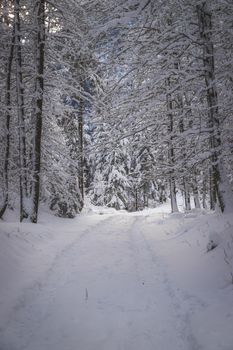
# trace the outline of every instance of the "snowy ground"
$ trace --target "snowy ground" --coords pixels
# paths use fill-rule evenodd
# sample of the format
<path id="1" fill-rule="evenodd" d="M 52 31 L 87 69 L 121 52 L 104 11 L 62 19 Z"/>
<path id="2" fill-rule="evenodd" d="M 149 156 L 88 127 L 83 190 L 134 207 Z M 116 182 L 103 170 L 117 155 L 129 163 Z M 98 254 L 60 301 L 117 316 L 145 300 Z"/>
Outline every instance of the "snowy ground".
<path id="1" fill-rule="evenodd" d="M 116 212 L 102 209 L 88 210 L 73 220 L 58 219 L 44 213 L 38 225 L 17 223 L 8 218 L 7 222 L 0 222 L 0 350 L 171 350 L 233 350 L 233 286 L 232 282 L 233 264 L 233 218 L 201 211 L 171 215 L 167 213 L 168 208 L 164 207 L 137 213 Z M 206 252 L 209 235 L 219 246 L 213 250 Z"/>

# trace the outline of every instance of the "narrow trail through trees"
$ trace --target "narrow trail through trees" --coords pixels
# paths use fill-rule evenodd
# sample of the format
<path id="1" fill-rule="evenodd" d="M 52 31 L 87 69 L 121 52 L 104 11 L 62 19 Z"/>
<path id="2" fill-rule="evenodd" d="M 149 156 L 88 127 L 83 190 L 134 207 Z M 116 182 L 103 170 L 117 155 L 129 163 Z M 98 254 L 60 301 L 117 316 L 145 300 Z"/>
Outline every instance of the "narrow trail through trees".
<path id="1" fill-rule="evenodd" d="M 100 217 L 100 223 L 93 228 L 86 231 L 72 244 L 66 247 L 56 258 L 56 263 L 51 266 L 45 277 L 32 288 L 26 291 L 24 297 L 15 309 L 14 314 L 6 328 L 1 330 L 0 348 L 16 350 L 39 350 L 43 349 L 72 350 L 76 348 L 84 350 L 116 350 L 120 349 L 137 350 L 167 349 L 172 345 L 173 350 L 194 350 L 201 349 L 192 333 L 188 318 L 189 306 L 187 302 L 183 303 L 182 295 L 176 296 L 172 286 L 166 274 L 166 266 L 150 247 L 143 234 L 147 224 L 143 216 L 115 215 L 104 219 Z M 155 232 L 161 229 L 159 225 L 155 225 Z"/>

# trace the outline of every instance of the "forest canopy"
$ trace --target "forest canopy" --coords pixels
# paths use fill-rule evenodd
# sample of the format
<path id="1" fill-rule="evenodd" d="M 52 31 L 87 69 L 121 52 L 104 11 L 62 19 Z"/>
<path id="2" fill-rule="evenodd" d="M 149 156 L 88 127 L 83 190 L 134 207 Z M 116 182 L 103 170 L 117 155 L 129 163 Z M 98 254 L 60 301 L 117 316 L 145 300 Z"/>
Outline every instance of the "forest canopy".
<path id="1" fill-rule="evenodd" d="M 138 210 L 171 200 L 171 212 L 178 212 L 177 193 L 183 194 L 185 210 L 190 210 L 192 205 L 213 210 L 219 208 L 222 212 L 232 210 L 233 138 L 233 3 L 229 0 L 166 0 L 162 1 L 144 0 L 55 0 L 0 0 L 0 7 L 0 161 L 0 219 L 8 209 L 18 209 L 20 222 L 27 218 L 32 222 L 37 223 L 40 203 L 46 205 L 58 216 L 72 218 L 82 210 L 86 196 L 96 205 L 113 207 L 117 209 Z"/>

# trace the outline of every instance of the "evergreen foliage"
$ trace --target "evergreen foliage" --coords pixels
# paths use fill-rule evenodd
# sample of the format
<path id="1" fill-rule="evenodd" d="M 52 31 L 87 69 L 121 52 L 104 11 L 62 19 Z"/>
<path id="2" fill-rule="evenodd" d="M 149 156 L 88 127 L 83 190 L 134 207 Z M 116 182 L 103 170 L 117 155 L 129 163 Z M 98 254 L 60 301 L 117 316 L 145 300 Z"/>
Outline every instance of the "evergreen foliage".
<path id="1" fill-rule="evenodd" d="M 187 1 L 181 0 L 150 1 L 126 0 L 109 1 L 89 0 L 78 1 L 13 0 L 0 2 L 0 130 L 0 218 L 8 208 L 19 207 L 21 221 L 28 218 L 33 222 L 37 222 L 39 204 L 43 200 L 57 216 L 73 217 L 82 210 L 85 195 L 89 195 L 93 204 L 113 207 L 117 209 L 138 210 L 148 206 L 154 206 L 170 198 L 173 212 L 179 211 L 176 198 L 178 190 L 183 196 L 186 210 L 190 210 L 193 202 L 196 208 L 202 207 L 224 211 L 233 209 L 232 183 L 233 163 L 232 153 L 233 77 L 232 3 L 228 1 L 210 0 Z"/>

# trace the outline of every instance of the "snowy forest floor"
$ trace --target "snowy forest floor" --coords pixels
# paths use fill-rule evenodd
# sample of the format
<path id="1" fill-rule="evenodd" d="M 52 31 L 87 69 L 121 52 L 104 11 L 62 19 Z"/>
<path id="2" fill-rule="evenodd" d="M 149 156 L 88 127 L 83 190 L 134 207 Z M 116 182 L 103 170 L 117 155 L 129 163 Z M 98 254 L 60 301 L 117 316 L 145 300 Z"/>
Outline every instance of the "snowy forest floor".
<path id="1" fill-rule="evenodd" d="M 6 221 L 0 221 L 0 350 L 171 350 L 233 350 L 233 286 L 232 282 L 233 264 L 233 217 L 201 211 L 193 211 L 189 213 L 168 214 L 167 206 L 136 213 L 117 212 L 113 210 L 89 209 L 73 220 L 55 218 L 43 212 L 36 226 L 29 223 L 20 224 L 8 217 Z M 207 244 L 211 238 L 218 246 L 207 253 Z"/>

